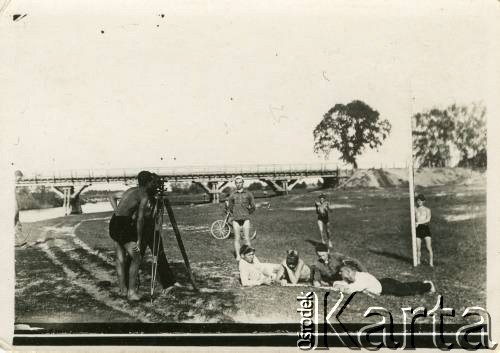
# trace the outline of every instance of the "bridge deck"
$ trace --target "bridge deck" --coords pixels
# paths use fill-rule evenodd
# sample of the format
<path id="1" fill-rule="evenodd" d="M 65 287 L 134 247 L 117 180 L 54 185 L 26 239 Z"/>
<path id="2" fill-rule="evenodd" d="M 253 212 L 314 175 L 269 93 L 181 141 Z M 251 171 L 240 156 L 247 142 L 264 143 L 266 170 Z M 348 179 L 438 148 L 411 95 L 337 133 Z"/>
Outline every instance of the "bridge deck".
<path id="1" fill-rule="evenodd" d="M 174 181 L 225 181 L 230 180 L 239 175 L 249 179 L 265 179 L 270 180 L 293 179 L 309 177 L 324 177 L 345 178 L 350 176 L 351 171 L 338 169 L 337 165 L 319 164 L 309 164 L 305 165 L 255 165 L 233 166 L 207 166 L 164 168 L 160 167 L 150 168 L 143 168 L 159 175 L 167 180 Z M 37 174 L 30 176 L 26 176 L 17 182 L 18 186 L 26 185 L 64 185 L 73 184 L 96 183 L 127 182 L 135 180 L 140 169 L 129 169 L 90 170 L 68 171 L 60 171 L 49 174 Z"/>

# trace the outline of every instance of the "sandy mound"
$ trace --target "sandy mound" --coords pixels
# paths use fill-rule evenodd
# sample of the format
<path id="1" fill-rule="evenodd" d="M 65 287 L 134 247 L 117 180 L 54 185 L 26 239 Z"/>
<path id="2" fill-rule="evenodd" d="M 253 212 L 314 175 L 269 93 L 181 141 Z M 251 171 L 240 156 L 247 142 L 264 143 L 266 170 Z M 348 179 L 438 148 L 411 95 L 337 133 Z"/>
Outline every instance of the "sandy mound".
<path id="1" fill-rule="evenodd" d="M 397 175 L 393 173 L 388 172 L 381 169 L 371 169 L 367 170 L 358 170 L 343 184 L 339 187 L 352 188 L 356 187 L 361 188 L 379 188 L 394 187 L 403 186 L 407 185 L 407 181 Z"/>
<path id="2" fill-rule="evenodd" d="M 423 168 L 415 171 L 414 176 L 414 180 L 416 185 L 425 187 L 438 185 L 461 184 L 466 185 L 481 184 L 485 185 L 486 181 L 486 174 L 463 168 Z M 338 187 L 345 188 L 377 188 L 400 187 L 407 187 L 408 183 L 408 169 L 389 169 L 385 170 L 379 169 L 369 169 L 367 170 L 358 170 L 345 182 Z"/>
<path id="3" fill-rule="evenodd" d="M 421 186 L 433 186 L 437 185 L 460 184 L 468 185 L 477 184 L 485 184 L 486 180 L 486 174 L 468 169 L 460 168 L 423 168 L 415 171 L 415 184 Z"/>

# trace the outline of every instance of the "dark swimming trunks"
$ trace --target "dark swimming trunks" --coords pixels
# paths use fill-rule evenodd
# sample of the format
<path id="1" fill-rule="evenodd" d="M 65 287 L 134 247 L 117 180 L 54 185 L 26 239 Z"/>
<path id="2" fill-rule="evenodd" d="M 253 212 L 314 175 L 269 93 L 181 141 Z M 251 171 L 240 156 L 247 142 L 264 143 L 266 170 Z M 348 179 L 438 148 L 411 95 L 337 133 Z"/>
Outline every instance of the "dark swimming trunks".
<path id="1" fill-rule="evenodd" d="M 426 224 L 420 224 L 422 225 L 418 225 L 416 229 L 416 236 L 419 238 L 431 237 L 431 234 L 429 226 Z"/>
<path id="2" fill-rule="evenodd" d="M 241 226 L 243 226 L 246 220 L 242 219 L 238 219 L 240 220 L 233 220 Z"/>
<path id="3" fill-rule="evenodd" d="M 329 221 L 328 213 L 324 214 L 318 214 L 318 220 L 322 221 L 324 223 L 328 223 Z"/>
<path id="4" fill-rule="evenodd" d="M 113 215 L 110 221 L 109 227 L 109 231 L 110 237 L 121 245 L 123 245 L 129 242 L 137 242 L 137 234 L 136 223 L 131 217 L 127 216 L 119 216 Z"/>

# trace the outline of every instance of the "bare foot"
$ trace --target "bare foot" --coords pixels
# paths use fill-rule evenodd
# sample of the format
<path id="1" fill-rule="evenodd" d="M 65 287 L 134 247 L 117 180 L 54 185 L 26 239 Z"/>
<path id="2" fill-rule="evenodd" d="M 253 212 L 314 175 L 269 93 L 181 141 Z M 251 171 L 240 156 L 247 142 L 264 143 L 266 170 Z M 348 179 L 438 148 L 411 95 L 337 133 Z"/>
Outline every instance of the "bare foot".
<path id="1" fill-rule="evenodd" d="M 137 293 L 134 291 L 129 291 L 127 297 L 128 300 L 131 301 L 137 301 L 141 300 L 141 298 L 138 293 Z"/>

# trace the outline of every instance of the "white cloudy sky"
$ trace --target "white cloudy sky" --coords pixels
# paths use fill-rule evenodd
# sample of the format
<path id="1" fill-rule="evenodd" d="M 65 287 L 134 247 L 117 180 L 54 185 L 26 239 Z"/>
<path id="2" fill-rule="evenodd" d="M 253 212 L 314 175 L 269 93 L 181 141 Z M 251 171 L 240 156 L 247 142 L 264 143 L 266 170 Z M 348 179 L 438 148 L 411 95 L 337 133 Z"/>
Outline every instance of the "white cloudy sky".
<path id="1" fill-rule="evenodd" d="M 2 123 L 2 152 L 11 166 L 25 171 L 125 167 L 169 166 L 201 164 L 270 163 L 311 163 L 321 161 L 312 152 L 313 140 L 312 131 L 327 110 L 335 104 L 361 99 L 377 110 L 393 124 L 392 134 L 379 151 L 366 152 L 359 160 L 360 167 L 404 164 L 409 154 L 409 119 L 412 113 L 431 107 L 490 99 L 496 76 L 498 26 L 494 27 L 500 3 L 495 1 L 273 1 L 99 1 L 49 0 L 13 1 L 0 16 L 0 116 Z M 12 14 L 28 14 L 19 21 L 12 21 Z"/>

